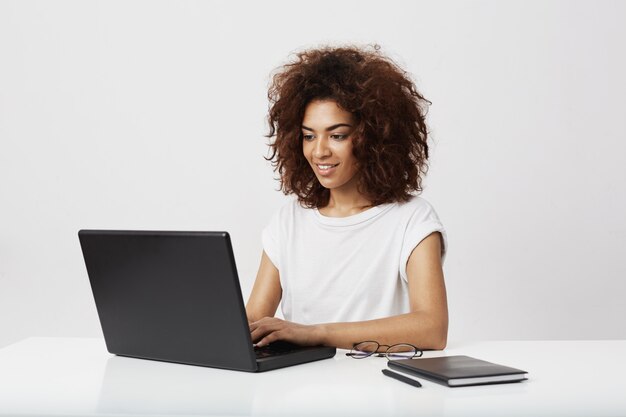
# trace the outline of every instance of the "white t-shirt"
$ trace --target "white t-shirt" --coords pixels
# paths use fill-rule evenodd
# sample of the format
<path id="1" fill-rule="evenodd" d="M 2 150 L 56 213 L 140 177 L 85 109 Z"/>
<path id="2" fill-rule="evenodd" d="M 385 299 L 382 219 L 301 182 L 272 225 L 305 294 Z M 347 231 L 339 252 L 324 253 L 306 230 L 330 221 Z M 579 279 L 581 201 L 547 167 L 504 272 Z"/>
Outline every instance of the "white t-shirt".
<path id="1" fill-rule="evenodd" d="M 323 216 L 317 209 L 304 208 L 294 199 L 279 209 L 261 235 L 264 251 L 279 271 L 282 294 L 281 304 L 283 315 L 286 320 L 304 324 L 359 321 L 391 316 L 409 312 L 409 304 L 406 265 L 411 252 L 424 238 L 436 231 L 442 232 L 443 240 L 442 263 L 447 249 L 446 233 L 435 211 L 427 201 L 420 197 L 413 197 L 409 202 L 385 204 L 371 208 L 355 215 L 340 218 Z"/>

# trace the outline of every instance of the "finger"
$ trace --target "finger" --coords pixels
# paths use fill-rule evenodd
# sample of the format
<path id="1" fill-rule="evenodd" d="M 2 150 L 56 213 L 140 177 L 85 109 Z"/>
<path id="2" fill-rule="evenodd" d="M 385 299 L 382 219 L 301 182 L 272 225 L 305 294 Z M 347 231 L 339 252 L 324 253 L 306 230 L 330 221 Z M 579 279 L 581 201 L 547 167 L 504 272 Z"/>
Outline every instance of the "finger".
<path id="1" fill-rule="evenodd" d="M 264 317 L 254 322 L 248 322 L 250 330 L 252 331 L 259 327 L 262 324 L 268 321 L 269 320 L 273 319 L 273 317 Z"/>
<path id="2" fill-rule="evenodd" d="M 279 330 L 271 333 L 262 338 L 257 344 L 257 346 L 262 347 L 272 343 L 279 340 L 282 340 L 282 331 Z"/>
<path id="3" fill-rule="evenodd" d="M 262 325 L 258 327 L 252 332 L 251 333 L 251 338 L 253 341 L 257 341 L 261 339 L 271 333 L 279 329 L 277 328 L 272 326 Z"/>
<path id="4" fill-rule="evenodd" d="M 251 338 L 253 341 L 261 339 L 267 335 L 271 333 L 281 329 L 283 327 L 283 323 L 281 321 L 273 320 L 268 320 L 259 324 L 251 333 Z"/>
<path id="5" fill-rule="evenodd" d="M 281 331 L 281 333 L 288 329 L 289 323 L 283 320 L 275 318 L 269 318 L 266 320 L 264 320 L 260 323 L 258 325 L 252 333 L 251 331 L 251 337 L 253 341 L 259 341 L 265 337 L 275 332 Z"/>

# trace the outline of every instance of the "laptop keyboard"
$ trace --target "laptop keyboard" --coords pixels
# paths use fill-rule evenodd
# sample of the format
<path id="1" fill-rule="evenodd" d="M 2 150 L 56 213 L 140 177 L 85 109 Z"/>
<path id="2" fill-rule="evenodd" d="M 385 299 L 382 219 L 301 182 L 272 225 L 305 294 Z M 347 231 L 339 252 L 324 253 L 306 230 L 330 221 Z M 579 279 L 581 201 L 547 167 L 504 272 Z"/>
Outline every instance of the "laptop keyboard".
<path id="1" fill-rule="evenodd" d="M 282 355 L 303 349 L 303 347 L 288 342 L 278 341 L 262 347 L 258 347 L 254 346 L 254 349 L 257 359 L 269 357 L 274 356 Z"/>

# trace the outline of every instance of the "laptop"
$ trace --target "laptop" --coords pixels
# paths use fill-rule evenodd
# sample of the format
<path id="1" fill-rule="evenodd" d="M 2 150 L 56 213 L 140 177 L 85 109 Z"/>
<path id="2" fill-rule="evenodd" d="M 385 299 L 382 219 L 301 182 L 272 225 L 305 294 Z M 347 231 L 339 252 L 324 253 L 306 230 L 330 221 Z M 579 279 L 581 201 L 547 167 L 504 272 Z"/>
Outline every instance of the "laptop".
<path id="1" fill-rule="evenodd" d="M 80 230 L 78 234 L 99 318 L 108 351 L 116 355 L 251 372 L 260 372 L 333 357 L 337 350 L 333 347 L 303 347 L 284 342 L 276 342 L 259 349 L 254 347 L 251 338 L 230 238 L 228 232 L 203 232 Z"/>

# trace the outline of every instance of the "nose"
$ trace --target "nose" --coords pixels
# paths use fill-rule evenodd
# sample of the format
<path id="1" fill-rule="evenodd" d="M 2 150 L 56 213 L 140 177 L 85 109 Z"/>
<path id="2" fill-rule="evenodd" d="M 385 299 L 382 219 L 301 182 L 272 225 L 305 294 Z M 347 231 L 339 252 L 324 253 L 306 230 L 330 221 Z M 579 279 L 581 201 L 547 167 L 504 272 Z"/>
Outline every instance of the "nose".
<path id="1" fill-rule="evenodd" d="M 319 158 L 319 159 L 330 156 L 331 154 L 330 147 L 329 149 L 328 143 L 328 139 L 326 138 L 319 138 L 319 140 L 315 141 L 314 149 L 313 150 L 313 154 L 314 158 Z"/>

